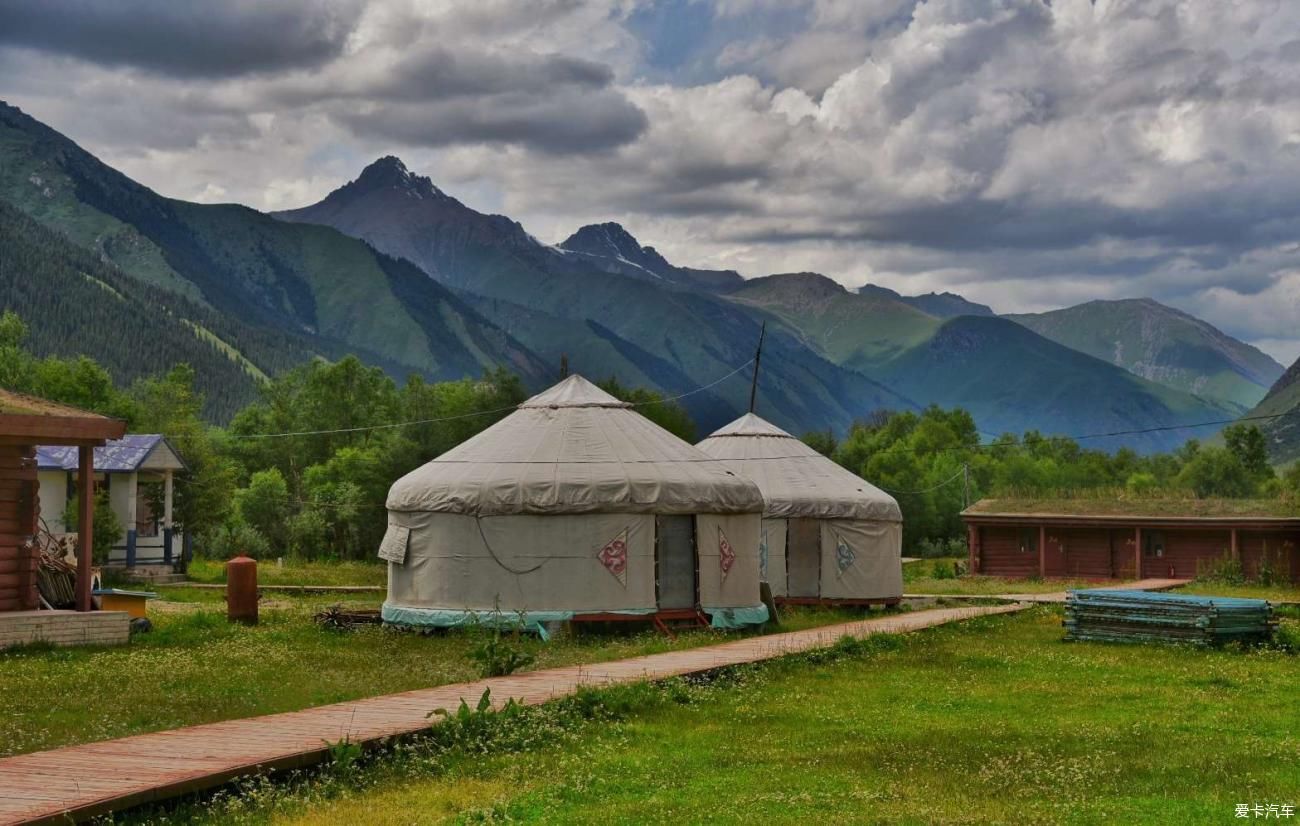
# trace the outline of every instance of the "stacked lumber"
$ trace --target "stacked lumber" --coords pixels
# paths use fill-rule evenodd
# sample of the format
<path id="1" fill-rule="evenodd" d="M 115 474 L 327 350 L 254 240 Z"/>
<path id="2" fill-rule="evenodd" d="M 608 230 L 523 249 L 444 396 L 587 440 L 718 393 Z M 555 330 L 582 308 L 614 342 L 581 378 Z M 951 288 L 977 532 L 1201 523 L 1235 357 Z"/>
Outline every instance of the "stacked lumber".
<path id="1" fill-rule="evenodd" d="M 1255 642 L 1269 640 L 1277 627 L 1272 605 L 1266 600 L 1186 595 L 1160 592 L 1102 589 L 1071 590 L 1067 596 L 1064 622 L 1067 640 L 1181 643 L 1204 646 L 1219 645 L 1230 641 Z"/>

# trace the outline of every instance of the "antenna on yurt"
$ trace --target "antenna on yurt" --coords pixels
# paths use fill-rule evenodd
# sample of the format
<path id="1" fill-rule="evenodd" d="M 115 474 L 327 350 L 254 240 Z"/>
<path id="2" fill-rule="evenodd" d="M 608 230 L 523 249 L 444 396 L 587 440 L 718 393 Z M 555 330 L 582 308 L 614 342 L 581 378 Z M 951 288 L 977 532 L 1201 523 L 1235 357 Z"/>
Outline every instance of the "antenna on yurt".
<path id="1" fill-rule="evenodd" d="M 756 398 L 757 382 L 761 358 L 762 346 L 765 334 L 765 320 L 760 328 L 760 336 L 754 360 L 754 367 L 751 388 L 751 393 L 749 407 L 749 412 L 753 413 L 755 408 Z"/>

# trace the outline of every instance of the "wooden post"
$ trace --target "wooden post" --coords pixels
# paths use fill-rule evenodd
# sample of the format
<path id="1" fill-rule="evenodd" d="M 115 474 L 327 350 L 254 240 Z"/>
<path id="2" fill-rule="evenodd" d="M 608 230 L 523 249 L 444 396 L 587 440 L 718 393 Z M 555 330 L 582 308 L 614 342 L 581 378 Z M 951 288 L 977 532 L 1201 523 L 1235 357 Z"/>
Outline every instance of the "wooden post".
<path id="1" fill-rule="evenodd" d="M 127 569 L 134 568 L 136 563 L 138 536 L 137 530 L 138 510 L 138 473 L 132 471 L 127 477 L 126 542 L 126 565 Z"/>
<path id="2" fill-rule="evenodd" d="M 978 526 L 968 525 L 968 573 L 973 574 L 978 573 L 978 550 L 979 530 Z"/>
<path id="3" fill-rule="evenodd" d="M 1232 528 L 1230 532 L 1230 555 L 1232 560 L 1236 561 L 1240 561 L 1239 537 L 1237 528 Z"/>
<path id="4" fill-rule="evenodd" d="M 1139 526 L 1135 528 L 1135 579 L 1142 579 L 1142 561 L 1143 557 L 1142 544 L 1142 528 Z"/>
<path id="5" fill-rule="evenodd" d="M 1046 577 L 1046 532 L 1045 525 L 1040 525 L 1039 530 L 1039 577 Z"/>
<path id="6" fill-rule="evenodd" d="M 78 523 L 78 548 L 76 590 L 76 606 L 78 611 L 85 612 L 91 610 L 91 572 L 93 548 L 94 475 L 93 456 L 93 447 L 83 445 L 79 449 L 78 504 L 79 508 Z"/>
<path id="7" fill-rule="evenodd" d="M 164 504 L 163 521 L 164 563 L 171 563 L 173 558 L 172 548 L 173 534 L 173 495 L 174 491 L 173 472 L 170 468 L 164 471 Z"/>

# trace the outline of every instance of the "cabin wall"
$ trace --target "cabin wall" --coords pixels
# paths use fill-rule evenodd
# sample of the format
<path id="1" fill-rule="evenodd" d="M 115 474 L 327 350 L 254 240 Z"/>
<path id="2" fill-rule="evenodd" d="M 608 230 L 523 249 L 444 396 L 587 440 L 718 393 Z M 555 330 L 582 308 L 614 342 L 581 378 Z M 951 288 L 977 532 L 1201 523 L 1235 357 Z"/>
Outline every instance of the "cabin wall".
<path id="1" fill-rule="evenodd" d="M 1021 550 L 1021 529 L 1016 527 L 990 526 L 982 526 L 977 529 L 979 533 L 980 563 L 980 573 L 995 576 L 1016 578 L 1035 576 L 1039 574 L 1039 558 L 1035 549 Z"/>
<path id="2" fill-rule="evenodd" d="M 1144 547 L 1142 557 L 1142 577 L 1147 578 L 1161 578 L 1170 577 L 1184 579 L 1195 578 L 1198 574 L 1198 566 L 1203 562 L 1207 564 L 1229 557 L 1231 542 L 1231 531 L 1223 529 L 1182 529 L 1162 531 L 1165 541 L 1163 556 L 1154 556 Z"/>
<path id="3" fill-rule="evenodd" d="M 1271 577 L 1275 580 L 1279 578 L 1296 582 L 1300 571 L 1300 565 L 1297 561 L 1296 549 L 1300 544 L 1300 533 L 1276 531 L 1272 532 L 1262 532 L 1240 531 L 1238 538 L 1239 555 L 1244 575 L 1249 579 L 1259 579 L 1262 567 L 1271 572 Z"/>
<path id="4" fill-rule="evenodd" d="M 0 446 L 0 611 L 31 610 L 37 608 L 36 569 L 38 558 L 26 545 L 36 530 L 38 483 L 33 446 Z"/>
<path id="5" fill-rule="evenodd" d="M 1047 533 L 1046 576 L 1097 579 L 1108 579 L 1114 577 L 1112 553 L 1112 532 L 1108 529 L 1060 528 L 1048 527 Z"/>
<path id="6" fill-rule="evenodd" d="M 61 470 L 44 470 L 38 472 L 39 488 L 39 514 L 51 533 L 66 533 L 67 529 L 63 519 L 68 500 L 69 474 Z"/>

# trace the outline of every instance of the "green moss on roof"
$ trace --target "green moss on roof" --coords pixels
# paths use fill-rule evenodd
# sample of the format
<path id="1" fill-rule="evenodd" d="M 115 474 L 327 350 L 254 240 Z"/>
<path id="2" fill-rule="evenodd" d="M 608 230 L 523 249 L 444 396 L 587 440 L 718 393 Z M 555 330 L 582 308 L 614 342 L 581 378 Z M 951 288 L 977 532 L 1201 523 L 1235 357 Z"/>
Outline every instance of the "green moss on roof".
<path id="1" fill-rule="evenodd" d="M 44 416 L 103 419 L 103 416 L 77 408 L 38 397 L 0 388 L 0 414 L 11 415 Z"/>
<path id="2" fill-rule="evenodd" d="M 1105 516 L 1219 518 L 1300 518 L 1300 502 L 1281 498 L 1267 499 L 1230 499 L 1177 497 L 1159 498 L 1127 498 L 1122 496 L 1098 497 L 1003 497 L 982 499 L 963 512 L 970 515 L 1020 515 Z"/>

